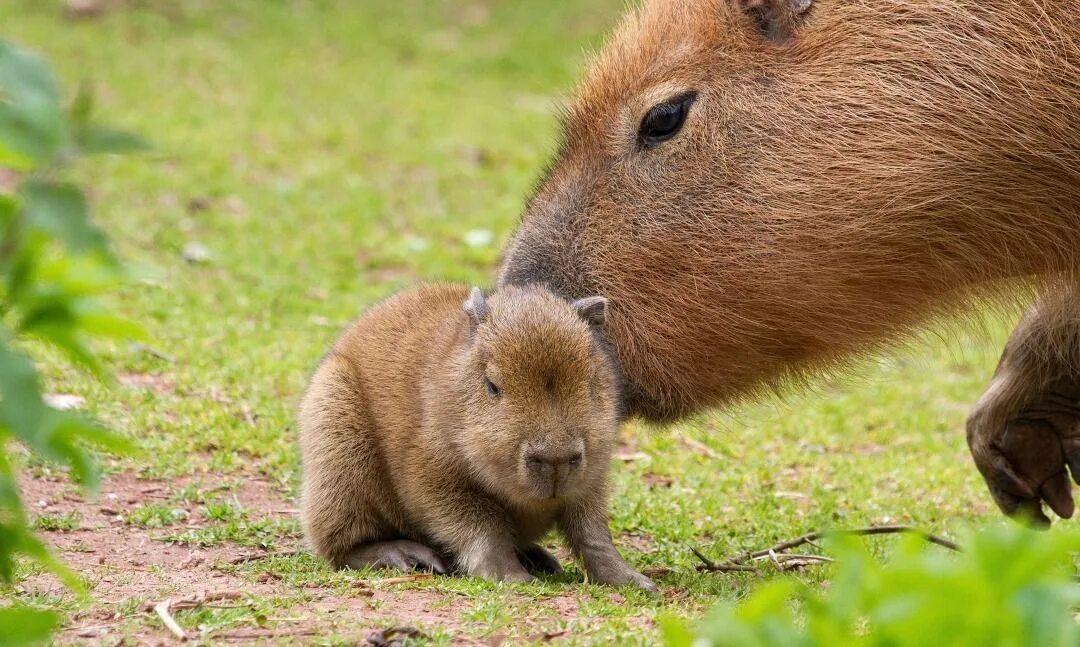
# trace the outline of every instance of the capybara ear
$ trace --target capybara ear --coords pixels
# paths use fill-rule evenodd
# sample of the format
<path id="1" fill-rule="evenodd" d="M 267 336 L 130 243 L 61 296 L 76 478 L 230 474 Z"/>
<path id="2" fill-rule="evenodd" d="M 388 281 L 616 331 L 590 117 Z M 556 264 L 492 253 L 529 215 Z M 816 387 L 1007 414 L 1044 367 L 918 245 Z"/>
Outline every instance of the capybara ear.
<path id="1" fill-rule="evenodd" d="M 471 331 L 475 332 L 478 326 L 485 321 L 488 315 L 488 308 L 485 296 L 479 287 L 473 287 L 468 297 L 463 304 L 463 309 L 469 316 Z"/>
<path id="2" fill-rule="evenodd" d="M 812 0 L 731 0 L 736 8 L 748 16 L 759 32 L 771 41 L 778 42 L 784 42 L 794 37 L 796 29 L 812 5 Z"/>
<path id="3" fill-rule="evenodd" d="M 593 296 L 580 299 L 573 302 L 571 306 L 583 320 L 585 320 L 590 326 L 599 327 L 603 325 L 606 319 L 608 300 L 600 296 Z"/>

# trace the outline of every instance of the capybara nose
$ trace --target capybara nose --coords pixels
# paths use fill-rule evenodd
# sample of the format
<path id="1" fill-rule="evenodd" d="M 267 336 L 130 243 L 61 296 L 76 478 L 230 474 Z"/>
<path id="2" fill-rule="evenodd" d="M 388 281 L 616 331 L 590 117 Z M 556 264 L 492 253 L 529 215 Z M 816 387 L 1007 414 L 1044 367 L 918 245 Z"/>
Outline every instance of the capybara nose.
<path id="1" fill-rule="evenodd" d="M 532 451 L 525 454 L 525 460 L 527 469 L 535 483 L 542 485 L 542 491 L 548 491 L 553 499 L 564 493 L 573 476 L 577 473 L 581 466 L 582 460 L 582 452 L 577 452 L 558 454 L 552 454 L 536 451 Z"/>

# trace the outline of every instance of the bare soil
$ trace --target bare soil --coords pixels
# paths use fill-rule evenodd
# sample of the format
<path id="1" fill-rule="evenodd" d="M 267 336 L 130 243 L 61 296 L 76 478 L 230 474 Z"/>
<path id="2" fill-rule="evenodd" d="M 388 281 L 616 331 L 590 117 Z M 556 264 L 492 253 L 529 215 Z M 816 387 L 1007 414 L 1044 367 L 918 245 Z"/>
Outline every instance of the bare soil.
<path id="1" fill-rule="evenodd" d="M 226 542 L 204 548 L 173 544 L 165 539 L 167 535 L 214 525 L 200 511 L 200 504 L 177 501 L 175 494 L 194 482 L 201 490 L 221 490 L 220 498 L 236 502 L 248 510 L 248 519 L 276 519 L 284 521 L 296 516 L 295 502 L 286 500 L 267 479 L 254 475 L 218 483 L 186 477 L 170 481 L 146 480 L 127 472 L 104 479 L 97 499 L 90 500 L 64 478 L 23 478 L 24 500 L 37 516 L 57 517 L 76 512 L 80 521 L 75 530 L 42 530 L 38 533 L 51 545 L 58 556 L 89 583 L 91 601 L 70 614 L 57 638 L 57 643 L 166 645 L 180 642 L 155 613 L 154 606 L 168 599 L 183 608 L 185 598 L 200 608 L 232 608 L 274 599 L 273 614 L 262 624 L 231 626 L 201 635 L 194 621 L 182 611 L 172 611 L 189 638 L 217 643 L 308 643 L 319 637 L 334 636 L 350 644 L 363 644 L 379 630 L 392 626 L 444 629 L 459 644 L 501 644 L 505 638 L 497 634 L 478 639 L 475 625 L 463 632 L 470 622 L 462 617 L 472 607 L 467 596 L 417 588 L 424 580 L 386 574 L 378 579 L 360 580 L 350 585 L 297 582 L 267 566 L 258 557 L 268 553 L 302 551 L 301 539 L 290 532 L 277 536 L 272 551 Z M 182 521 L 166 527 L 146 528 L 125 521 L 125 513 L 149 503 L 167 505 Z M 58 580 L 48 573 L 28 577 L 17 586 L 24 594 L 74 599 Z M 558 618 L 580 619 L 578 599 L 570 592 L 544 599 L 542 604 Z M 564 632 L 550 631 L 551 615 L 535 627 L 535 641 L 559 640 Z M 240 568 L 234 562 L 246 557 L 255 557 Z M 638 537 L 637 542 L 650 543 L 650 538 Z"/>

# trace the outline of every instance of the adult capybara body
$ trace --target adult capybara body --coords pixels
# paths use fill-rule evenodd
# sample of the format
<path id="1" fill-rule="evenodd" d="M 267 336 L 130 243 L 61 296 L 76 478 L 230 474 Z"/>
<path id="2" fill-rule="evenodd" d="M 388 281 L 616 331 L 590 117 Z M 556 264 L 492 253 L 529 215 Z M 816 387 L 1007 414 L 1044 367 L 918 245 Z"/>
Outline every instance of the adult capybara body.
<path id="1" fill-rule="evenodd" d="M 1080 338 L 1080 306 L 1071 297 L 1080 255 L 1080 3 L 1076 0 L 649 0 L 628 16 L 588 71 L 568 111 L 558 156 L 530 203 L 501 270 L 502 284 L 541 282 L 568 298 L 601 292 L 612 299 L 607 334 L 624 375 L 627 406 L 635 413 L 667 420 L 826 368 L 984 295 L 1042 295 L 1014 337 L 994 383 L 969 422 L 969 439 L 978 464 L 1003 509 L 1036 508 L 1040 496 L 1066 517 L 1073 511 L 1062 466 L 1071 459 L 1080 468 L 1080 441 L 1069 440 L 1077 421 L 1076 400 L 1056 398 L 1080 385 L 1072 342 Z M 1026 451 L 1000 441 L 1010 421 L 1040 448 L 1050 436 L 1060 452 Z"/>

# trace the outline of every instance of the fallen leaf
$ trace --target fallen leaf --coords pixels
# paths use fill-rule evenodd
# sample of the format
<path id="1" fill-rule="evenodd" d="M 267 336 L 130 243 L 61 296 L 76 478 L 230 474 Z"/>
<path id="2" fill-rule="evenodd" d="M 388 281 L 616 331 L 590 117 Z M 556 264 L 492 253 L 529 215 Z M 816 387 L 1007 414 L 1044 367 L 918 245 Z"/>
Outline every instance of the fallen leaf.
<path id="1" fill-rule="evenodd" d="M 674 482 L 673 478 L 663 475 L 657 474 L 653 472 L 648 472 L 642 476 L 642 479 L 647 486 L 651 488 L 668 488 L 672 486 Z"/>
<path id="2" fill-rule="evenodd" d="M 651 461 L 651 457 L 647 454 L 643 452 L 625 451 L 617 450 L 614 455 L 615 459 L 625 462 L 630 462 L 641 461 L 646 462 Z"/>
<path id="3" fill-rule="evenodd" d="M 694 452 L 712 459 L 718 458 L 719 456 L 715 451 L 703 443 L 689 437 L 684 434 L 679 434 L 678 438 L 681 443 Z"/>

